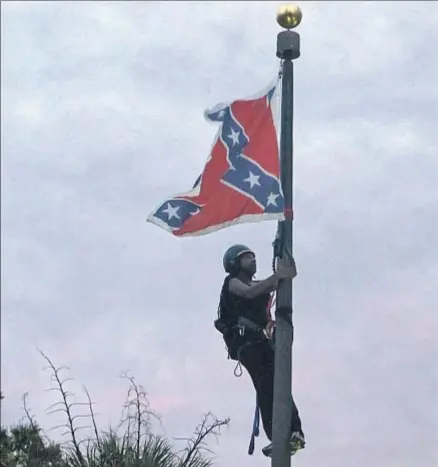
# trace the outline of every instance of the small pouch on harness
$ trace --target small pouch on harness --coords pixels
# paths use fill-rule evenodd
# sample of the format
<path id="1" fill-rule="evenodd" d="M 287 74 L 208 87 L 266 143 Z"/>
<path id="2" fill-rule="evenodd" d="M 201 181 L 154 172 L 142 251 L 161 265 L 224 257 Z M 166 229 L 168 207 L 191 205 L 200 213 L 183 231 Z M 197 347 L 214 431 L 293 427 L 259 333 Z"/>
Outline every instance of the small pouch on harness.
<path id="1" fill-rule="evenodd" d="M 224 323 L 219 319 L 218 319 L 214 321 L 214 325 L 217 330 L 222 334 L 224 335 L 226 334 L 229 327 L 228 325 Z"/>
<path id="2" fill-rule="evenodd" d="M 268 336 L 264 329 L 249 319 L 244 317 L 239 317 L 238 320 L 238 325 L 237 323 L 238 328 L 242 330 L 241 335 L 246 337 L 246 341 L 252 342 L 256 342 L 267 339 Z"/>
<path id="3" fill-rule="evenodd" d="M 214 325 L 217 331 L 218 331 L 222 334 L 228 353 L 228 357 L 233 360 L 238 360 L 238 352 L 240 347 L 244 344 L 245 340 L 244 336 L 239 328 L 239 326 L 235 324 L 226 323 L 220 319 L 214 320 Z"/>
<path id="4" fill-rule="evenodd" d="M 222 335 L 228 351 L 229 358 L 238 361 L 239 359 L 239 350 L 244 346 L 263 341 L 269 338 L 265 330 L 248 318 L 243 317 L 239 317 L 236 324 L 225 323 L 219 319 L 214 321 L 214 326 Z"/>

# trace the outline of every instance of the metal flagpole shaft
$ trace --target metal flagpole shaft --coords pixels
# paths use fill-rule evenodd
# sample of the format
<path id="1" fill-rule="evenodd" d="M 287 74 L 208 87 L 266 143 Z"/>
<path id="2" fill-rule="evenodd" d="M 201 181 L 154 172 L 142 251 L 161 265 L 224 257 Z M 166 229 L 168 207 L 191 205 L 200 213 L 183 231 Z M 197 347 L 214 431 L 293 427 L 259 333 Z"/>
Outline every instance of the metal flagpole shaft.
<path id="1" fill-rule="evenodd" d="M 281 119 L 280 149 L 281 167 L 280 172 L 285 204 L 285 220 L 279 223 L 279 239 L 282 246 L 281 253 L 281 260 L 287 264 L 291 263 L 293 256 L 293 109 L 293 59 L 300 57 L 300 37 L 297 33 L 289 30 L 300 24 L 302 15 L 300 9 L 294 5 L 280 7 L 277 17 L 278 24 L 287 30 L 279 33 L 277 37 L 277 56 L 283 61 L 282 72 Z M 272 442 L 273 446 L 271 467 L 290 467 L 291 463 L 290 451 L 288 445 L 290 434 L 292 410 L 292 354 L 293 334 L 292 311 L 293 297 L 292 280 L 284 280 L 279 283 L 277 294 L 275 344 L 275 364 Z"/>

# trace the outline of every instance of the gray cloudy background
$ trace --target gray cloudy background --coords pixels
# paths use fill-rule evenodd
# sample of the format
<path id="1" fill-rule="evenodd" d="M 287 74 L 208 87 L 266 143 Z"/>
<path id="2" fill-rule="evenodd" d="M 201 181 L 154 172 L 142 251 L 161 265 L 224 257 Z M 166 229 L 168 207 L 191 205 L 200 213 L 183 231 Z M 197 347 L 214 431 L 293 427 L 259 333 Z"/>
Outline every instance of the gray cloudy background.
<path id="1" fill-rule="evenodd" d="M 96 403 L 101 427 L 117 422 L 127 387 L 119 374 L 128 369 L 147 390 L 152 406 L 163 416 L 164 433 L 170 437 L 187 437 L 206 411 L 231 419 L 230 428 L 212 445 L 219 465 L 266 466 L 260 450 L 266 440 L 262 437 L 252 458 L 247 455 L 255 398 L 249 377 L 236 378 L 213 325 L 223 274 L 221 266 L 223 252 L 230 243 L 245 242 L 259 253 L 259 276 L 268 275 L 275 222 L 244 225 L 199 238 L 178 239 L 144 220 L 166 196 L 189 189 L 205 163 L 217 128 L 204 121 L 205 108 L 259 91 L 274 77 L 279 65 L 275 56 L 277 2 L 2 2 L 1 18 L 2 138 L 2 265 L 1 388 L 6 397 L 2 404 L 2 423 L 12 423 L 22 416 L 21 395 L 28 390 L 31 409 L 46 429 L 59 423 L 58 417 L 44 414 L 56 395 L 47 391 L 51 379 L 36 348 L 40 347 L 59 365 L 68 365 L 75 380 L 70 387 L 82 399 L 81 384 L 86 385 Z M 309 445 L 293 462 L 302 467 L 432 467 L 438 464 L 438 253 L 437 71 L 438 3 L 418 2 L 303 2 L 302 57 L 296 61 L 295 252 L 300 274 L 295 281 L 294 389 Z"/>

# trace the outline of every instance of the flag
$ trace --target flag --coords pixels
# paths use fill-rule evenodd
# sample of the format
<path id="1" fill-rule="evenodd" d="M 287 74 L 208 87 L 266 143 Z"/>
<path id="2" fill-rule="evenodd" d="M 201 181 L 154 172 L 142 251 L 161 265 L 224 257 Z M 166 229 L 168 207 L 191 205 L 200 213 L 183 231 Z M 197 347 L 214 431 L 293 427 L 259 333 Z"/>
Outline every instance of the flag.
<path id="1" fill-rule="evenodd" d="M 190 191 L 170 197 L 162 202 L 149 216 L 147 220 L 179 237 L 203 235 L 240 223 L 284 219 L 284 201 L 280 179 L 280 166 L 277 129 L 277 97 L 279 79 L 255 97 L 235 100 L 227 104 L 219 104 L 205 112 L 205 119 L 220 126 L 204 168 Z"/>

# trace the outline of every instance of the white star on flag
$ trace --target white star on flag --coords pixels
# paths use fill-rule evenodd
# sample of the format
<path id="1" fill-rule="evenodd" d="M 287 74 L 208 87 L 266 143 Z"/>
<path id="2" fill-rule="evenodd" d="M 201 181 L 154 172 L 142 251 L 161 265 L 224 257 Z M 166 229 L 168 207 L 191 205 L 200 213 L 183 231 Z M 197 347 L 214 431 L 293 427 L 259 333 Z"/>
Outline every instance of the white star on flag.
<path id="1" fill-rule="evenodd" d="M 179 215 L 177 213 L 179 206 L 174 207 L 169 203 L 168 202 L 166 209 L 162 210 L 167 214 L 169 220 L 175 217 L 175 218 L 180 219 Z"/>
<path id="2" fill-rule="evenodd" d="M 249 177 L 246 179 L 244 179 L 244 182 L 249 182 L 250 184 L 250 188 L 252 188 L 256 185 L 260 186 L 259 179 L 261 177 L 254 174 L 251 172 L 249 172 Z"/>
<path id="3" fill-rule="evenodd" d="M 267 206 L 272 205 L 277 206 L 276 200 L 280 195 L 278 194 L 270 193 L 267 199 Z"/>
<path id="4" fill-rule="evenodd" d="M 239 138 L 240 132 L 235 132 L 232 128 L 231 130 L 231 134 L 228 135 L 228 137 L 232 139 L 233 143 L 233 147 L 234 146 L 239 143 Z"/>

